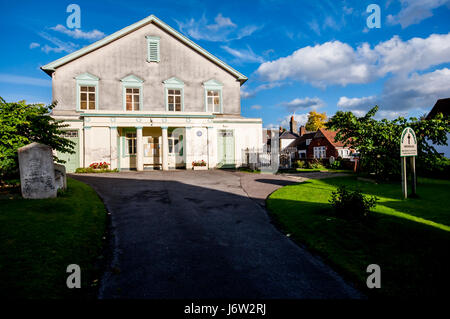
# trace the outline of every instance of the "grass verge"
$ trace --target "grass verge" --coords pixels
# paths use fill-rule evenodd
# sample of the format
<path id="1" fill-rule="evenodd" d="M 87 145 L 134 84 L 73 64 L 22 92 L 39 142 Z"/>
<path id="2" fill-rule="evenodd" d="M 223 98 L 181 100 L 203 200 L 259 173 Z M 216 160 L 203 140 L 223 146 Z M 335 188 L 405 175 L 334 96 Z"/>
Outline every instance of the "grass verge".
<path id="1" fill-rule="evenodd" d="M 0 297 L 9 299 L 24 298 L 30 299 L 77 298 L 95 298 L 100 271 L 98 265 L 97 258 L 101 253 L 106 222 L 106 213 L 104 205 L 93 189 L 81 182 L 68 178 L 68 190 L 54 199 L 27 200 L 13 194 L 0 197 L 0 280 L 1 284 Z M 69 264 L 78 264 L 81 269 L 82 289 L 68 289 L 66 285 L 67 276 L 66 269 Z"/>
<path id="2" fill-rule="evenodd" d="M 333 265 L 348 279 L 354 282 L 364 292 L 370 296 L 379 297 L 442 297 L 447 295 L 450 281 L 448 275 L 450 256 L 449 246 L 450 242 L 450 181 L 426 179 L 418 179 L 418 198 L 401 200 L 401 187 L 399 183 L 376 184 L 365 181 L 357 180 L 355 176 L 350 176 L 308 181 L 295 185 L 283 187 L 272 194 L 267 200 L 267 206 L 275 220 L 285 232 L 290 233 L 293 239 L 317 253 Z M 346 185 L 352 189 L 361 189 L 364 194 L 376 195 L 380 200 L 368 222 L 347 221 L 335 217 L 328 201 L 331 194 L 340 185 Z M 366 269 L 369 264 L 378 264 L 381 268 L 382 288 L 369 290 L 366 286 L 367 273 Z"/>

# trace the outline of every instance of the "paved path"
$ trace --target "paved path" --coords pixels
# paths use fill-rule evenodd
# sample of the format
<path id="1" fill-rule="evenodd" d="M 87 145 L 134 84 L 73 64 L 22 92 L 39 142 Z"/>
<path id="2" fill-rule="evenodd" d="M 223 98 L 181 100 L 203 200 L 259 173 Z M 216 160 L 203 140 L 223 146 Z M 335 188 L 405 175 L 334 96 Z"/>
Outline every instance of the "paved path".
<path id="1" fill-rule="evenodd" d="M 234 173 L 215 170 L 209 171 L 130 172 L 126 173 L 71 175 L 77 179 L 90 184 L 101 196 L 111 214 L 113 250 L 110 264 L 101 282 L 99 298 L 357 298 L 361 295 L 327 266 L 279 232 L 271 223 L 265 210 L 248 196 L 241 186 L 242 173 Z M 271 176 L 257 182 L 273 185 L 286 182 L 286 178 Z M 252 183 L 246 179 L 242 179 L 244 183 Z"/>

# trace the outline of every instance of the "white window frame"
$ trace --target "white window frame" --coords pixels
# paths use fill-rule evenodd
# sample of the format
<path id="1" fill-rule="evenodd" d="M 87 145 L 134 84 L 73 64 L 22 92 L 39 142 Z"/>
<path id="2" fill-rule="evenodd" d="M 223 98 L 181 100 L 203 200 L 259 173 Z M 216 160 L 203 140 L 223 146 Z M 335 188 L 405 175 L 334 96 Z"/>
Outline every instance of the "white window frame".
<path id="1" fill-rule="evenodd" d="M 135 132 L 126 132 L 125 135 L 125 154 L 129 156 L 135 156 L 137 152 L 137 133 Z M 129 152 L 129 144 L 131 142 L 132 149 L 135 151 L 132 153 Z M 135 136 L 129 137 L 128 136 L 129 134 Z"/>
<path id="2" fill-rule="evenodd" d="M 213 113 L 219 113 L 217 114 L 223 113 L 223 98 L 222 94 L 223 84 L 215 79 L 212 79 L 208 81 L 203 83 L 204 88 L 205 102 L 205 112 Z M 208 106 L 208 91 L 215 91 L 219 93 L 219 111 L 215 112 L 213 108 L 211 111 L 209 104 Z M 211 107 L 214 107 L 214 103 L 213 106 Z"/>
<path id="3" fill-rule="evenodd" d="M 99 106 L 98 104 L 99 100 L 99 92 L 98 88 L 99 78 L 91 74 L 86 72 L 75 77 L 76 83 L 76 110 L 79 112 L 85 112 L 94 111 L 98 110 Z M 81 109 L 81 91 L 80 89 L 82 86 L 95 87 L 95 108 L 90 110 L 88 104 L 86 109 Z"/>
<path id="4" fill-rule="evenodd" d="M 160 61 L 160 37 L 156 36 L 152 36 L 148 35 L 150 36 L 146 36 L 147 42 L 147 62 L 155 62 L 159 63 Z M 150 46 L 152 45 L 156 45 L 156 57 L 152 57 L 150 53 Z"/>
<path id="5" fill-rule="evenodd" d="M 326 158 L 326 147 L 324 146 L 315 146 L 317 147 L 313 147 L 313 151 L 314 157 L 315 158 L 319 159 Z"/>
<path id="6" fill-rule="evenodd" d="M 184 82 L 179 79 L 173 77 L 169 79 L 164 81 L 163 81 L 165 89 L 165 100 L 166 112 L 180 112 L 184 112 Z M 179 111 L 174 110 L 170 111 L 169 110 L 168 95 L 168 91 L 170 90 L 180 90 L 181 100 L 181 110 Z"/>
<path id="7" fill-rule="evenodd" d="M 144 81 L 138 77 L 134 75 L 130 75 L 123 78 L 121 80 L 123 89 L 123 110 L 127 112 L 131 112 L 142 111 L 143 109 L 143 83 Z M 138 88 L 139 90 L 139 110 L 131 110 L 131 111 L 126 109 L 126 89 L 135 89 Z"/>

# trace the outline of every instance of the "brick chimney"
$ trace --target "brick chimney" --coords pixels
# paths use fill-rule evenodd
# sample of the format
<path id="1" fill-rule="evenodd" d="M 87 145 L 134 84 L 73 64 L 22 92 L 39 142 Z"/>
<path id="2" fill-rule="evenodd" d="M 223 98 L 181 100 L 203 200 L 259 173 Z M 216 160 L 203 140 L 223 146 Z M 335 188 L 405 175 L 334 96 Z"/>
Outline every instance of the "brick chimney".
<path id="1" fill-rule="evenodd" d="M 302 136 L 305 134 L 306 134 L 306 130 L 305 126 L 301 126 L 299 130 L 299 135 Z"/>
<path id="2" fill-rule="evenodd" d="M 290 123 L 290 132 L 296 134 L 297 134 L 297 123 L 294 119 L 294 116 L 291 116 Z"/>

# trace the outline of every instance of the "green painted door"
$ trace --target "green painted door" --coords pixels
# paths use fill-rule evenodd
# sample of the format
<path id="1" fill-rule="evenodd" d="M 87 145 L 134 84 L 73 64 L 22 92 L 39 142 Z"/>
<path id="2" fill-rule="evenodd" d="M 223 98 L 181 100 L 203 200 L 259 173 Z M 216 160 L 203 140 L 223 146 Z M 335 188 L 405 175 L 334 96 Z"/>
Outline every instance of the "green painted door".
<path id="1" fill-rule="evenodd" d="M 233 130 L 218 130 L 218 141 L 217 145 L 218 153 L 218 167 L 227 168 L 235 168 L 235 155 L 234 134 Z"/>
<path id="2" fill-rule="evenodd" d="M 58 151 L 57 158 L 66 161 L 64 164 L 66 168 L 66 172 L 70 173 L 75 171 L 79 166 L 80 168 L 79 161 L 79 134 L 78 130 L 68 130 L 66 131 L 65 131 L 63 136 L 68 139 L 74 142 L 75 144 L 74 149 L 73 149 L 75 153 L 74 154 L 64 153 L 59 153 Z"/>

